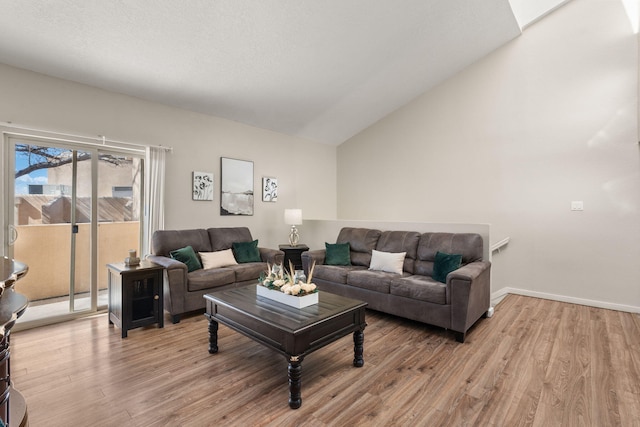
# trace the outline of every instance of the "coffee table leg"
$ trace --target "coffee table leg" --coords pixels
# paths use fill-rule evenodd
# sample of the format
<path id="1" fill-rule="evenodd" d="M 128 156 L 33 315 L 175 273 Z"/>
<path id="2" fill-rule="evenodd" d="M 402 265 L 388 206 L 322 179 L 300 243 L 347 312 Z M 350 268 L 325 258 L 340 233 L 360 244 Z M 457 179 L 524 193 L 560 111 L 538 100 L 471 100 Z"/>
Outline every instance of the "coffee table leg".
<path id="1" fill-rule="evenodd" d="M 303 357 L 301 356 L 290 356 L 289 361 L 288 369 L 289 389 L 289 404 L 290 408 L 294 409 L 298 409 L 302 404 L 301 393 L 301 364 Z"/>
<path id="2" fill-rule="evenodd" d="M 217 333 L 218 331 L 218 322 L 212 319 L 214 318 L 210 316 L 209 321 L 209 354 L 217 353 L 218 351 L 217 339 L 218 339 Z"/>
<path id="3" fill-rule="evenodd" d="M 361 367 L 364 365 L 363 350 L 364 338 L 364 334 L 362 330 L 358 330 L 353 333 L 354 347 L 354 356 L 353 365 L 356 367 Z"/>

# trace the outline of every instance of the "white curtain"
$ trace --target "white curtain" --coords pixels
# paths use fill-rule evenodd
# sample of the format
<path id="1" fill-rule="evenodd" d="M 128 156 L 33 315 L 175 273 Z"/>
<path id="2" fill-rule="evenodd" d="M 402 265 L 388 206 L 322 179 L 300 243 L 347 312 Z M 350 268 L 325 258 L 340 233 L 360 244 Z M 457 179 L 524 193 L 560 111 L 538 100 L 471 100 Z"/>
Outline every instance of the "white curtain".
<path id="1" fill-rule="evenodd" d="M 165 205 L 164 201 L 165 185 L 165 165 L 166 149 L 162 147 L 146 147 L 146 154 L 145 181 L 145 219 L 143 231 L 142 254 L 145 256 L 151 253 L 151 241 L 154 231 L 164 228 L 164 209 Z"/>

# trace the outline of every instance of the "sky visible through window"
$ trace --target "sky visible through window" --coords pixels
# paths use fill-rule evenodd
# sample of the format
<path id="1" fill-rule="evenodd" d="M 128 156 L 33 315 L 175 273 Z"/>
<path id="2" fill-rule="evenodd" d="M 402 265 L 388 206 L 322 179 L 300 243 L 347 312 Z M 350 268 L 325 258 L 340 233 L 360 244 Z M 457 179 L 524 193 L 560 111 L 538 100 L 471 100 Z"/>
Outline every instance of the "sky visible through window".
<path id="1" fill-rule="evenodd" d="M 28 186 L 31 184 L 43 185 L 48 183 L 48 176 L 46 168 L 31 172 L 30 174 L 21 176 L 15 180 L 15 195 L 22 195 L 29 194 L 29 190 Z M 15 171 L 17 172 L 25 168 L 29 165 L 28 160 L 28 156 L 26 153 L 16 152 L 15 163 Z"/>

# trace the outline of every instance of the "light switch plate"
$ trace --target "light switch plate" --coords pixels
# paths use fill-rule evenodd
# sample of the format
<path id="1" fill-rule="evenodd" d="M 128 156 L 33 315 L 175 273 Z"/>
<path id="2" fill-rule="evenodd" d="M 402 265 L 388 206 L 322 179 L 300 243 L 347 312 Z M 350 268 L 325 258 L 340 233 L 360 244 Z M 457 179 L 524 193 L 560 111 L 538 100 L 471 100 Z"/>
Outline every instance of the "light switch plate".
<path id="1" fill-rule="evenodd" d="M 571 211 L 583 211 L 584 209 L 583 201 L 572 201 L 571 204 Z"/>

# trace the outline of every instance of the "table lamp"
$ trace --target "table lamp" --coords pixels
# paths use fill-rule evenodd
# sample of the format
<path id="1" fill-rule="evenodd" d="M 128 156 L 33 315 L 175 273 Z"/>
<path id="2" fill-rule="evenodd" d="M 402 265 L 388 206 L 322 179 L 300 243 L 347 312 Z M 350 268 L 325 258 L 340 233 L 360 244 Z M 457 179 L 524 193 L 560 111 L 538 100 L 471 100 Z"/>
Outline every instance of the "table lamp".
<path id="1" fill-rule="evenodd" d="M 289 242 L 291 246 L 297 246 L 299 239 L 299 235 L 296 226 L 302 224 L 302 213 L 301 209 L 285 209 L 284 214 L 285 223 L 291 226 L 291 230 L 289 236 Z"/>

